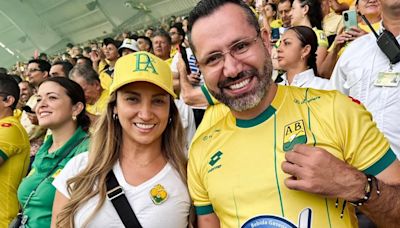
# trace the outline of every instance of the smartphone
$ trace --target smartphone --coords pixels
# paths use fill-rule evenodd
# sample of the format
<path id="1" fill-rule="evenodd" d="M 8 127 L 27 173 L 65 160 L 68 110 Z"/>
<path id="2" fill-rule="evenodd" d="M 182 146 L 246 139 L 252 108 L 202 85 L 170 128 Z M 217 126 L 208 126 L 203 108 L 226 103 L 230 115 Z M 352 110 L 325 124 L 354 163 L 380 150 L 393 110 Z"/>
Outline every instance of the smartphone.
<path id="1" fill-rule="evenodd" d="M 357 12 L 354 10 L 346 10 L 348 11 L 343 11 L 343 13 L 342 14 L 344 23 L 345 31 L 349 31 L 352 27 L 358 27 L 357 18 Z"/>
<path id="2" fill-rule="evenodd" d="M 274 40 L 279 40 L 280 36 L 280 32 L 279 28 L 272 28 L 271 33 L 271 39 Z"/>

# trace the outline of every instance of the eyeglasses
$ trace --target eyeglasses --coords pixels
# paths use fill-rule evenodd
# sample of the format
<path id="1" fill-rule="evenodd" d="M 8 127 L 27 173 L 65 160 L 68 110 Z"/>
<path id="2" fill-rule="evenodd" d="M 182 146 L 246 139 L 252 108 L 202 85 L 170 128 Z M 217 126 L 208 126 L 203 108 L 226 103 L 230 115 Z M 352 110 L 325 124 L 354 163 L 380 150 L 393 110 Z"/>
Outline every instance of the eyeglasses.
<path id="1" fill-rule="evenodd" d="M 169 35 L 172 36 L 178 34 L 177 32 L 169 32 Z"/>
<path id="2" fill-rule="evenodd" d="M 209 55 L 200 60 L 199 61 L 199 65 L 209 69 L 218 67 L 219 66 L 223 63 L 225 59 L 225 55 L 229 53 L 231 56 L 238 60 L 241 60 L 248 56 L 248 51 L 258 39 L 259 35 L 255 36 L 257 37 L 247 38 L 243 39 L 231 45 L 226 51 L 222 52 L 216 52 Z"/>
<path id="3" fill-rule="evenodd" d="M 33 69 L 29 69 L 27 70 L 30 74 L 31 73 L 38 71 L 42 71 L 39 69 L 35 68 Z"/>

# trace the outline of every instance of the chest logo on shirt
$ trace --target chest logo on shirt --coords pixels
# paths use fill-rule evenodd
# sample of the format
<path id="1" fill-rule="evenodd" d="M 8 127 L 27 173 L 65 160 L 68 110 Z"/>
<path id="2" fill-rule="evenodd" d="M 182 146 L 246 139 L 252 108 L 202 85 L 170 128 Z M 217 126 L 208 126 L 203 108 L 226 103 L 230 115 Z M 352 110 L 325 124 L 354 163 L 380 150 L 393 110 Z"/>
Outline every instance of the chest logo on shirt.
<path id="1" fill-rule="evenodd" d="M 164 187 L 160 184 L 155 185 L 150 191 L 150 195 L 152 200 L 155 205 L 159 205 L 163 203 L 167 200 L 168 196 L 168 194 Z"/>
<path id="2" fill-rule="evenodd" d="M 303 144 L 307 142 L 306 130 L 305 129 L 303 120 L 299 120 L 285 126 L 284 128 L 283 149 L 285 152 L 289 151 L 293 149 L 294 145 L 299 144 Z"/>
<path id="3" fill-rule="evenodd" d="M 12 124 L 10 123 L 1 123 L 0 127 L 1 125 L 1 127 L 5 127 L 8 128 L 12 126 Z"/>
<path id="4" fill-rule="evenodd" d="M 208 164 L 212 167 L 208 170 L 208 174 L 209 173 L 217 169 L 221 168 L 222 165 L 220 164 L 216 164 L 220 161 L 223 154 L 221 151 L 217 151 L 214 155 L 211 156 L 209 163 Z"/>

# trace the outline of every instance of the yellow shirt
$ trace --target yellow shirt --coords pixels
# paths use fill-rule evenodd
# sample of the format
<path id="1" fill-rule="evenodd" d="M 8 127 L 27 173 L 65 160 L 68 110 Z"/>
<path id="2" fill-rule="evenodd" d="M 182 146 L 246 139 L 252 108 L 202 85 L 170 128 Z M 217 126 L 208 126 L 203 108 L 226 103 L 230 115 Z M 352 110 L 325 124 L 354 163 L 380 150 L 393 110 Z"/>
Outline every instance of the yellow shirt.
<path id="1" fill-rule="evenodd" d="M 99 98 L 96 102 L 96 103 L 92 105 L 88 104 L 86 106 L 86 111 L 91 114 L 94 115 L 98 116 L 99 115 L 106 109 L 108 102 L 109 95 L 109 91 L 104 89 L 101 94 Z"/>
<path id="2" fill-rule="evenodd" d="M 264 222 L 278 224 L 286 224 L 275 227 L 298 227 L 299 216 L 309 218 L 309 227 L 357 227 L 357 221 L 353 206 L 347 204 L 344 211 L 344 218 L 340 216 L 344 200 L 339 200 L 339 206 L 335 206 L 336 199 L 323 197 L 313 194 L 288 189 L 284 184 L 284 180 L 290 177 L 281 170 L 281 165 L 285 158 L 285 153 L 289 153 L 295 144 L 305 144 L 322 147 L 341 160 L 366 173 L 376 175 L 389 166 L 396 158 L 383 134 L 379 131 L 369 112 L 363 107 L 337 91 L 326 91 L 284 86 L 279 86 L 276 95 L 270 106 L 258 116 L 250 120 L 236 119 L 230 112 L 198 137 L 192 144 L 189 152 L 188 179 L 189 191 L 199 216 L 214 212 L 220 220 L 222 227 L 253 227 Z"/>
<path id="3" fill-rule="evenodd" d="M 18 119 L 14 116 L 11 116 L 0 119 L 0 157 L 4 160 L 0 167 L 0 227 L 8 227 L 9 222 L 15 217 L 19 209 L 17 197 L 17 189 L 22 179 L 26 174 L 29 165 L 30 149 L 30 144 L 27 132 L 25 130 Z"/>
<path id="4" fill-rule="evenodd" d="M 270 22 L 270 27 L 273 28 L 278 28 L 282 27 L 283 23 L 281 19 L 277 19 Z"/>
<path id="5" fill-rule="evenodd" d="M 212 96 L 209 92 L 204 83 L 201 87 L 202 91 L 206 98 L 209 104 L 203 116 L 202 120 L 200 124 L 197 128 L 195 134 L 192 139 L 193 143 L 201 134 L 209 129 L 221 119 L 227 115 L 230 111 L 230 109 L 225 105 L 221 103 Z"/>

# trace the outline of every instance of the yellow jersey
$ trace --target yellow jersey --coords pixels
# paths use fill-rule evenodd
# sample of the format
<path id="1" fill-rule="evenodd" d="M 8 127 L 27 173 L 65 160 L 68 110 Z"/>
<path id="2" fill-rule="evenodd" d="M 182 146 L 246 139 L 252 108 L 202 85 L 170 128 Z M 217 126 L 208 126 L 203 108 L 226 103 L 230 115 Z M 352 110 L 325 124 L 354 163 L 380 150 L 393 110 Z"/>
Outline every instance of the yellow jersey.
<path id="1" fill-rule="evenodd" d="M 86 111 L 91 114 L 94 115 L 98 116 L 99 115 L 106 109 L 108 102 L 109 95 L 109 91 L 105 89 L 104 88 L 99 98 L 96 102 L 96 103 L 92 105 L 88 104 L 86 106 Z"/>
<path id="2" fill-rule="evenodd" d="M 310 225 L 305 227 L 357 227 L 357 221 L 353 206 L 347 204 L 344 210 L 344 218 L 340 217 L 344 200 L 340 200 L 338 208 L 335 204 L 336 200 L 300 191 L 290 190 L 284 184 L 284 179 L 290 177 L 281 170 L 281 164 L 285 159 L 285 153 L 289 153 L 295 144 L 306 144 L 323 148 L 341 160 L 366 173 L 377 175 L 392 163 L 396 158 L 387 141 L 372 120 L 371 114 L 362 106 L 336 91 L 326 91 L 284 86 L 279 86 L 276 95 L 270 106 L 258 116 L 250 120 L 236 119 L 230 112 L 194 140 L 189 151 L 188 180 L 189 191 L 199 216 L 215 212 L 220 221 L 222 227 L 254 227 L 261 224 L 274 224 L 278 227 L 297 227 L 299 223 Z"/>
<path id="3" fill-rule="evenodd" d="M 11 116 L 0 119 L 0 156 L 3 160 L 3 164 L 0 165 L 0 221 L 0 227 L 8 227 L 9 222 L 17 215 L 19 208 L 17 197 L 17 189 L 22 179 L 26 174 L 29 165 L 30 157 L 30 144 L 28 134 L 17 118 L 13 116 Z"/>

